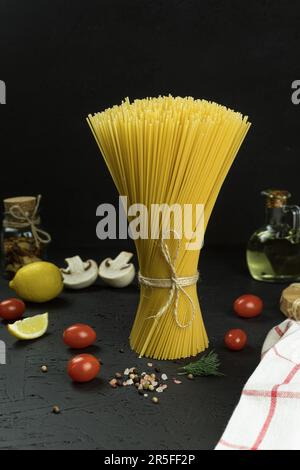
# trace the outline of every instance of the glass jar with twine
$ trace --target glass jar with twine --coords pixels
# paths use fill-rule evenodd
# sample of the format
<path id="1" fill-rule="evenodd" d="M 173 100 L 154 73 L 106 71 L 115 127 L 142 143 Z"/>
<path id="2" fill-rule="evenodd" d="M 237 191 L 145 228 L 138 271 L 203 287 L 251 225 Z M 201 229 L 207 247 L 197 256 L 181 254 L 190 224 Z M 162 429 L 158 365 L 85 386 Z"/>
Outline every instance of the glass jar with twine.
<path id="1" fill-rule="evenodd" d="M 4 214 L 1 245 L 2 245 L 2 260 L 4 276 L 9 279 L 13 278 L 18 269 L 25 265 L 35 261 L 39 261 L 45 257 L 45 247 L 51 240 L 51 236 L 45 231 L 41 229 L 41 222 L 39 214 L 41 195 L 35 196 L 27 196 L 8 198 L 4 199 Z"/>

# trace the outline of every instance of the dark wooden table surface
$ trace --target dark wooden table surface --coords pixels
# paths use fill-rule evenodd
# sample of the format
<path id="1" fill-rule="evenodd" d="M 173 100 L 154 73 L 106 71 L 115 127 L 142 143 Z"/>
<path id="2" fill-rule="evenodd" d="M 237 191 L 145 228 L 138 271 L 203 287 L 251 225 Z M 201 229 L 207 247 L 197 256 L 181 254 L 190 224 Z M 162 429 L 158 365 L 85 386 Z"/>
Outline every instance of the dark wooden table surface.
<path id="1" fill-rule="evenodd" d="M 258 363 L 262 344 L 266 334 L 271 327 L 284 319 L 278 307 L 282 285 L 258 283 L 250 279 L 245 266 L 243 250 L 213 249 L 205 248 L 200 261 L 201 281 L 199 285 L 199 294 L 205 322 L 210 340 L 210 346 L 218 352 L 222 365 L 223 377 L 206 377 L 191 381 L 184 379 L 181 385 L 170 384 L 168 390 L 161 395 L 159 405 L 155 405 L 148 399 L 139 396 L 133 387 L 113 390 L 107 382 L 116 371 L 122 371 L 127 367 L 136 366 L 140 369 L 147 368 L 147 359 L 138 359 L 128 346 L 128 337 L 138 300 L 138 286 L 133 285 L 123 290 L 113 290 L 98 283 L 86 290 L 75 292 L 63 292 L 60 297 L 45 305 L 28 305 L 27 315 L 49 312 L 49 330 L 45 336 L 35 341 L 19 342 L 9 335 L 4 324 L 0 324 L 0 340 L 5 341 L 7 348 L 7 365 L 0 365 L 0 449 L 179 449 L 212 449 L 218 441 L 237 402 L 243 385 Z M 73 353 L 61 342 L 64 328 L 76 322 L 86 322 L 97 330 L 98 337 L 96 345 L 87 350 L 103 360 L 103 365 L 100 377 L 89 384 L 74 385 L 66 375 L 66 363 Z M 264 299 L 265 308 L 261 317 L 248 320 L 240 319 L 233 314 L 231 306 L 234 299 L 242 293 L 252 293 L 260 295 Z M 248 332 L 249 344 L 242 352 L 230 352 L 223 347 L 223 334 L 231 327 L 242 327 Z M 151 361 L 170 377 L 175 376 L 180 363 Z M 1 299 L 13 295 L 5 281 L 1 281 Z M 62 411 L 57 416 L 51 412 L 54 405 L 58 405 Z M 58 253 L 54 258 L 61 265 L 64 256 Z M 43 374 L 39 368 L 46 363 L 49 373 Z M 93 252 L 80 252 L 84 256 L 93 257 Z M 101 256 L 115 255 L 118 251 Z M 64 253 L 70 257 L 76 253 Z"/>

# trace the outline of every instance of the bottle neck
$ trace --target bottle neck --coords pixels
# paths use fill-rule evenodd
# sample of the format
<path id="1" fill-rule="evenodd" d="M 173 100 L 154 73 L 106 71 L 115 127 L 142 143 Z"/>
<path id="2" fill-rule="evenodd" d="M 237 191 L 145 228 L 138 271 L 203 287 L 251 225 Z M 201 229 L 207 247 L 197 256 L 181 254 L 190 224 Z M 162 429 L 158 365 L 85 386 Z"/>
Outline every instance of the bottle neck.
<path id="1" fill-rule="evenodd" d="M 279 207 L 273 208 L 271 208 L 267 207 L 266 210 L 265 215 L 266 213 L 266 224 L 270 226 L 277 226 L 282 225 L 283 221 L 283 209 L 282 207 L 278 208 Z"/>

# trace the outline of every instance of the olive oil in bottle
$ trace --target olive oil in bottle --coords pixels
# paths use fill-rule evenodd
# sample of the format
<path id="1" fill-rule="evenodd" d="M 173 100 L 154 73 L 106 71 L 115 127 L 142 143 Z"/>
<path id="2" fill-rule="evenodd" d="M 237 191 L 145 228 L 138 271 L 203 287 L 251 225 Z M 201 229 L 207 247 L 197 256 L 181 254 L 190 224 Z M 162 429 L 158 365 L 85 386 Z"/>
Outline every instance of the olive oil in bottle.
<path id="1" fill-rule="evenodd" d="M 253 278 L 260 281 L 273 282 L 283 282 L 296 281 L 300 280 L 300 207 L 287 205 L 287 200 L 290 196 L 290 192 L 283 190 L 264 190 L 261 195 L 266 196 L 266 219 L 265 224 L 252 235 L 248 243 L 247 250 L 247 262 L 249 270 Z"/>

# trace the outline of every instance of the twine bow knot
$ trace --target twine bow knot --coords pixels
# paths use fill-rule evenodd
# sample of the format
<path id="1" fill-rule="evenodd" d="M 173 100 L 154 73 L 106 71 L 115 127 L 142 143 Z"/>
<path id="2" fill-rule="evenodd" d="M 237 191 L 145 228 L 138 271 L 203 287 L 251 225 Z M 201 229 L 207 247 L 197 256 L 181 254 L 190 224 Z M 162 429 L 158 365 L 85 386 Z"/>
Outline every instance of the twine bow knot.
<path id="1" fill-rule="evenodd" d="M 176 237 L 177 245 L 175 253 L 172 259 L 169 248 L 164 236 L 160 240 L 160 246 L 161 252 L 165 259 L 169 267 L 171 276 L 167 279 L 159 278 L 151 278 L 144 276 L 139 272 L 138 277 L 140 284 L 147 287 L 168 288 L 169 292 L 168 298 L 166 302 L 155 315 L 148 317 L 157 320 L 164 315 L 174 301 L 174 316 L 177 326 L 181 328 L 186 328 L 190 327 L 195 317 L 195 305 L 193 300 L 184 287 L 190 286 L 196 284 L 199 278 L 199 274 L 198 271 L 195 275 L 186 277 L 178 277 L 176 270 L 176 262 L 178 257 L 180 244 L 177 232 L 173 230 L 168 233 L 173 232 Z M 186 323 L 181 323 L 178 317 L 178 306 L 180 293 L 184 295 L 188 300 L 190 304 L 191 312 L 190 320 Z"/>
<path id="2" fill-rule="evenodd" d="M 35 207 L 32 216 L 21 207 L 22 206 L 16 205 L 11 206 L 6 214 L 10 216 L 14 220 L 5 220 L 3 225 L 15 228 L 23 228 L 29 226 L 31 230 L 35 243 L 37 247 L 41 244 L 46 244 L 51 241 L 51 237 L 49 233 L 36 226 L 41 222 L 39 216 L 37 215 L 41 199 L 41 195 L 38 195 Z"/>

